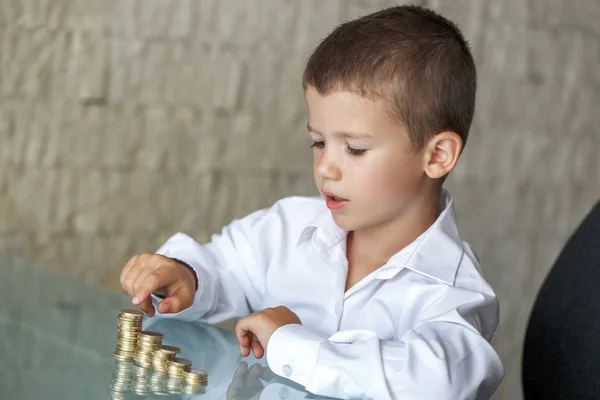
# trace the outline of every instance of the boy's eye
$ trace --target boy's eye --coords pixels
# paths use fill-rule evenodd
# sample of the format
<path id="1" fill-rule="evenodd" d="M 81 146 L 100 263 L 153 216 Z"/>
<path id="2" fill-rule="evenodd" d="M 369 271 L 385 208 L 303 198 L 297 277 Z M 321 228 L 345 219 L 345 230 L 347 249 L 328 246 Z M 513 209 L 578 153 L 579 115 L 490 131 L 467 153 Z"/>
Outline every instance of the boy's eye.
<path id="1" fill-rule="evenodd" d="M 358 156 L 362 155 L 367 151 L 364 149 L 356 149 L 349 146 L 347 146 L 347 153 L 351 155 Z"/>
<path id="2" fill-rule="evenodd" d="M 323 148 L 325 146 L 325 142 L 323 141 L 314 141 L 310 148 Z"/>

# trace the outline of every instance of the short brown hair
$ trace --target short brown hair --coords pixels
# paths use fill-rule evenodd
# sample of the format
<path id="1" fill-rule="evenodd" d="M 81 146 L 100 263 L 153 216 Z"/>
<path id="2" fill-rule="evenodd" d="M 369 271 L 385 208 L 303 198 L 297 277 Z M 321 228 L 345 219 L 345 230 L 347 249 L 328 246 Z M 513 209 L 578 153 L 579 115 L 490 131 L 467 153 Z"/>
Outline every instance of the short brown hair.
<path id="1" fill-rule="evenodd" d="M 418 6 L 398 6 L 385 9 L 340 25 L 319 44 L 309 59 L 303 77 L 303 87 L 312 86 L 322 95 L 337 90 L 347 90 L 375 100 L 382 100 L 391 116 L 400 121 L 410 136 L 414 148 L 419 150 L 429 138 L 443 131 L 452 131 L 461 136 L 464 145 L 467 139 L 474 112 L 476 87 L 476 67 L 467 42 L 455 24 L 431 10 Z"/>

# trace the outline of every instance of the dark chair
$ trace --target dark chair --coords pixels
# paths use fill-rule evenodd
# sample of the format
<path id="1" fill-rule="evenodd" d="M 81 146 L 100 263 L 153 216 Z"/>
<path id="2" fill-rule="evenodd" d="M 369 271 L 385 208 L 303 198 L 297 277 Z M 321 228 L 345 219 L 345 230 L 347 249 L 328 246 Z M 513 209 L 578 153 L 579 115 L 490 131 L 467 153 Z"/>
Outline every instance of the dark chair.
<path id="1" fill-rule="evenodd" d="M 598 203 L 581 224 L 565 246 L 546 279 L 535 301 L 528 325 L 525 339 L 522 364 L 522 378 L 524 398 L 528 400 L 557 400 L 600 399 L 600 203 Z"/>

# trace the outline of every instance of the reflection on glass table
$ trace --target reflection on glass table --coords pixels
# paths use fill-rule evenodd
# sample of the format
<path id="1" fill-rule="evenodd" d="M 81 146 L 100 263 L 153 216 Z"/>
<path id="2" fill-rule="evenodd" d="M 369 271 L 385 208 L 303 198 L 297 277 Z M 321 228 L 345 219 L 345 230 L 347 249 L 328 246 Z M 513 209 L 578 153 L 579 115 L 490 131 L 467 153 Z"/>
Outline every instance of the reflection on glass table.
<path id="1" fill-rule="evenodd" d="M 27 400 L 40 398 L 68 400 L 75 399 L 177 399 L 181 398 L 216 399 L 286 399 L 323 398 L 309 394 L 300 386 L 284 378 L 274 375 L 266 365 L 266 359 L 240 358 L 238 341 L 233 332 L 203 324 L 153 318 L 143 320 L 143 329 L 164 333 L 163 344 L 178 347 L 182 352 L 176 356 L 191 360 L 193 367 L 208 371 L 208 385 L 195 388 L 195 394 L 181 393 L 181 387 L 159 379 L 152 380 L 154 370 L 141 368 L 132 363 L 120 363 L 114 359 L 117 332 L 116 321 L 120 309 L 131 308 L 130 300 L 123 294 L 84 283 L 78 280 L 22 260 L 0 255 L 0 289 L 3 296 L 0 306 L 0 399 Z M 115 392 L 115 373 L 120 381 Z"/>

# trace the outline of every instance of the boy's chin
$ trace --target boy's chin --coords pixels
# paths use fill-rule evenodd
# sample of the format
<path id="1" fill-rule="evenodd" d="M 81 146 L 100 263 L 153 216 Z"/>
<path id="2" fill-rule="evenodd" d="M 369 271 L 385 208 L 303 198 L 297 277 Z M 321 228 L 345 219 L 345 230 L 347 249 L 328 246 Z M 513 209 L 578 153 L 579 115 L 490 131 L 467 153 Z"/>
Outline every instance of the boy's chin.
<path id="1" fill-rule="evenodd" d="M 354 231 L 359 231 L 372 228 L 377 225 L 376 219 L 365 218 L 365 215 L 358 215 L 350 213 L 346 213 L 332 212 L 332 216 L 335 223 L 339 228 L 347 232 Z"/>
<path id="2" fill-rule="evenodd" d="M 332 216 L 334 221 L 339 228 L 345 231 L 354 231 L 360 228 L 361 224 L 351 215 L 337 212 L 332 212 Z"/>

